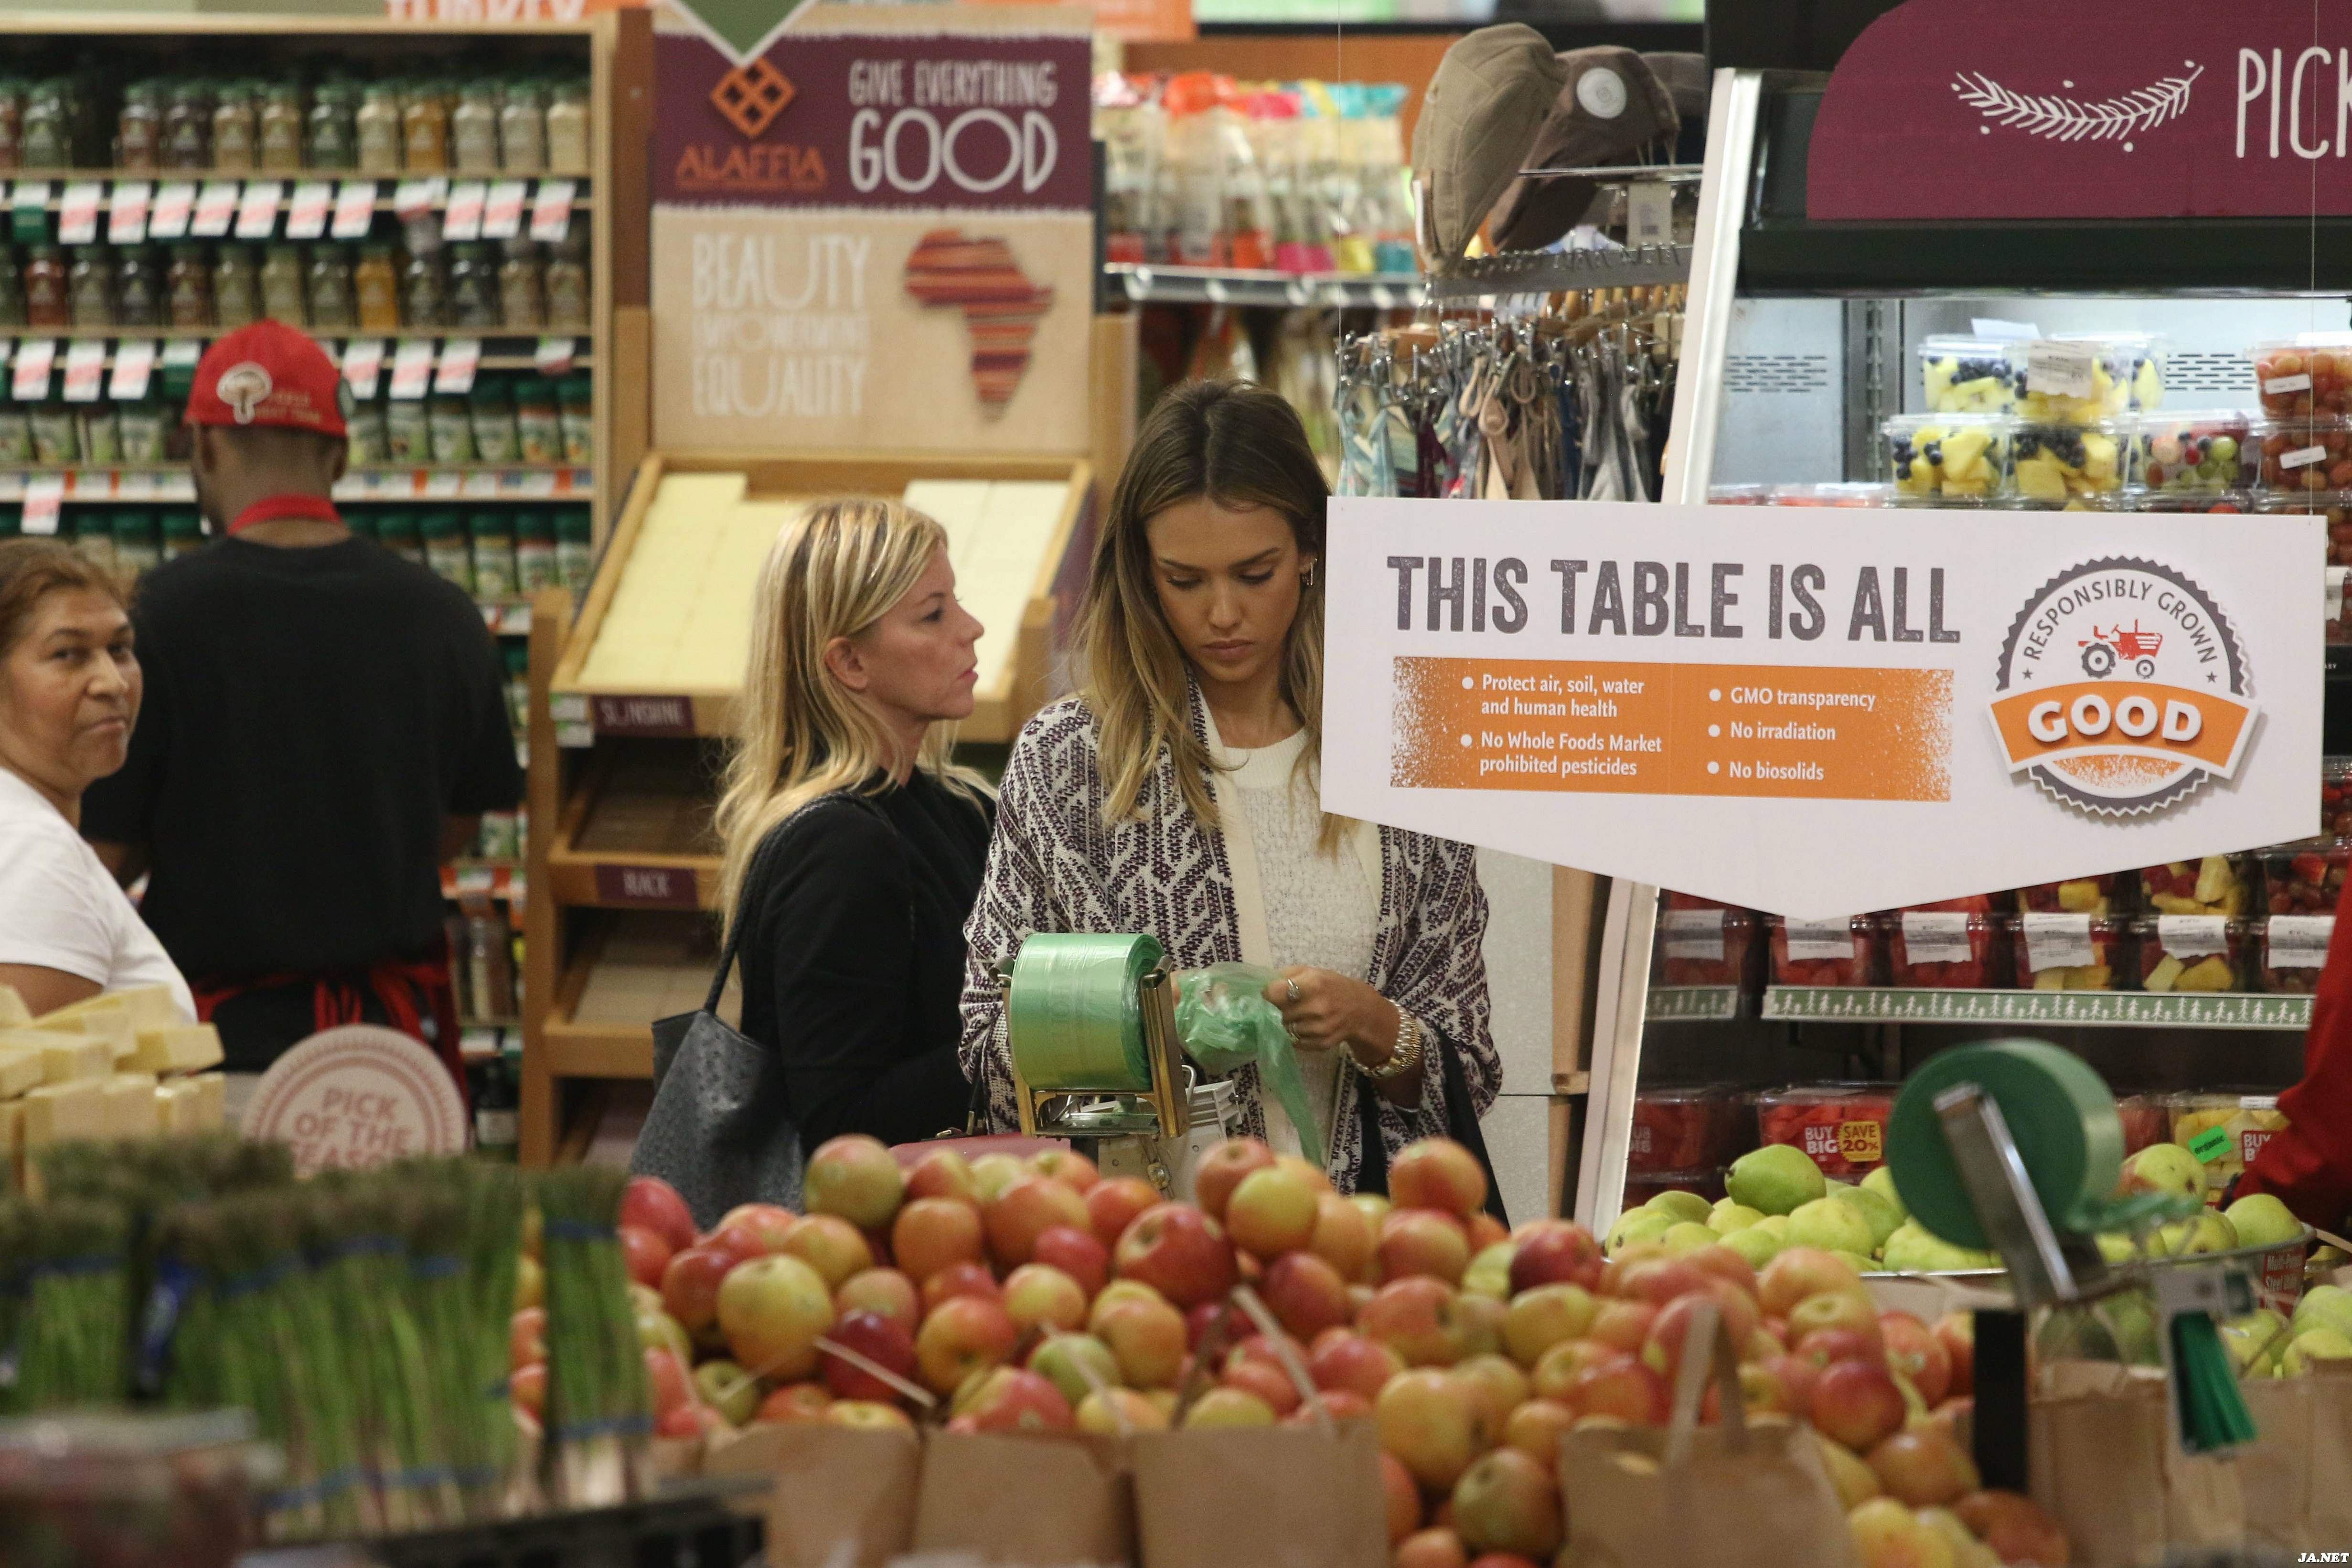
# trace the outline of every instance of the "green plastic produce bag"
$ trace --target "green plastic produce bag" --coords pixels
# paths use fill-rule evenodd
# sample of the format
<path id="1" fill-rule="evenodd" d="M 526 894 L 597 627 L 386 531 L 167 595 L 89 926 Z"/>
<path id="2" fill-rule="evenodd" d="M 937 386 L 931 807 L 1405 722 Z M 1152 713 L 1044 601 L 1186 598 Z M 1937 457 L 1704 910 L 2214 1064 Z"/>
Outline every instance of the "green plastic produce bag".
<path id="1" fill-rule="evenodd" d="M 1298 1133 L 1304 1156 L 1319 1168 L 1326 1163 L 1321 1135 L 1310 1107 L 1292 1040 L 1278 1009 L 1263 996 L 1266 988 L 1281 977 L 1270 969 L 1244 964 L 1220 963 L 1182 975 L 1175 1012 L 1177 1030 L 1184 1049 L 1199 1064 L 1214 1073 L 1229 1073 L 1243 1063 L 1255 1063 Z"/>

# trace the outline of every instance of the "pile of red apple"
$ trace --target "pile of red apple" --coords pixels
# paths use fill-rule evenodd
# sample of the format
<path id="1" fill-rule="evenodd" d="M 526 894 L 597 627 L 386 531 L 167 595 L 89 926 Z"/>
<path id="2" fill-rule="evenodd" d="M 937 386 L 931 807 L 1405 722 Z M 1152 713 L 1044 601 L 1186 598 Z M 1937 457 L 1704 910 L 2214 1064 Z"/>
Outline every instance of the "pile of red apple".
<path id="1" fill-rule="evenodd" d="M 631 1184 L 621 1227 L 664 1435 L 693 1437 L 758 1421 L 1102 1433 L 1369 1417 L 1378 1431 L 1395 1568 L 1529 1568 L 1548 1563 L 1563 1541 L 1556 1454 L 1562 1434 L 1580 1426 L 1664 1425 L 1678 1357 L 1697 1306 L 1709 1301 L 1740 1352 L 1740 1384 L 1752 1418 L 1811 1423 L 1866 1566 L 2066 1563 L 2064 1536 L 2028 1499 L 1983 1490 L 1953 1422 L 1969 1405 L 1970 1322 L 1879 1312 L 1853 1269 L 1826 1252 L 1790 1249 L 1758 1273 L 1726 1246 L 1680 1253 L 1636 1243 L 1608 1260 L 1590 1231 L 1560 1219 L 1535 1219 L 1508 1233 L 1485 1211 L 1486 1176 L 1467 1150 L 1441 1139 L 1410 1145 L 1391 1166 L 1389 1197 L 1337 1195 L 1322 1170 L 1250 1138 L 1225 1141 L 1202 1158 L 1193 1204 L 1168 1202 L 1146 1181 L 1103 1177 L 1085 1156 L 1059 1149 L 1025 1159 L 933 1151 L 906 1171 L 879 1142 L 845 1136 L 823 1145 L 808 1160 L 806 1214 L 747 1205 L 699 1236 L 677 1193 L 647 1177 Z M 1246 1282 L 1280 1328 L 1278 1343 L 1231 1307 Z"/>

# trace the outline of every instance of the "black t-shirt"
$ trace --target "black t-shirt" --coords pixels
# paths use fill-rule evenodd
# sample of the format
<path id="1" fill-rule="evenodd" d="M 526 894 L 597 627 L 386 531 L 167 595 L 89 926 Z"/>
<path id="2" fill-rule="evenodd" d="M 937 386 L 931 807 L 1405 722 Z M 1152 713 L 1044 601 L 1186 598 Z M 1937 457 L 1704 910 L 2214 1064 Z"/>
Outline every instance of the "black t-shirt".
<path id="1" fill-rule="evenodd" d="M 889 1143 L 913 1142 L 964 1125 L 971 1094 L 958 1060 L 966 951 L 963 928 L 982 883 L 991 831 L 991 811 L 918 770 L 907 784 L 869 797 L 828 796 L 776 830 L 741 896 L 742 1032 L 780 1052 L 793 1121 L 806 1148 L 843 1133 L 863 1132 Z"/>
<path id="2" fill-rule="evenodd" d="M 444 817 L 515 808 L 521 794 L 499 658 L 475 604 L 456 586 L 361 538 L 319 548 L 279 548 L 228 538 L 146 575 L 133 615 L 146 691 L 124 768 L 85 793 L 81 826 L 89 839 L 145 844 L 152 872 L 141 913 L 184 972 L 198 981 L 239 981 L 273 974 L 346 971 L 437 949 L 443 915 L 437 865 Z"/>

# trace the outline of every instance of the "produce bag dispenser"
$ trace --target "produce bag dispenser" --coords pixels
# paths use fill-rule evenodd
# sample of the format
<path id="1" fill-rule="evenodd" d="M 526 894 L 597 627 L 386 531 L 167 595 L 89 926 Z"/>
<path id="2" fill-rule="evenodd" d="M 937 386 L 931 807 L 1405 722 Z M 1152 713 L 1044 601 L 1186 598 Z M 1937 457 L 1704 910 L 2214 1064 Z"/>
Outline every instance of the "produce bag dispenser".
<path id="1" fill-rule="evenodd" d="M 998 967 L 1022 1134 L 1093 1139 L 1144 1136 L 1180 1141 L 1193 1121 L 1191 1071 L 1184 1062 L 1173 1014 L 1177 985 L 1158 940 L 1150 936 L 1034 933 L 1025 939 L 1014 958 Z"/>

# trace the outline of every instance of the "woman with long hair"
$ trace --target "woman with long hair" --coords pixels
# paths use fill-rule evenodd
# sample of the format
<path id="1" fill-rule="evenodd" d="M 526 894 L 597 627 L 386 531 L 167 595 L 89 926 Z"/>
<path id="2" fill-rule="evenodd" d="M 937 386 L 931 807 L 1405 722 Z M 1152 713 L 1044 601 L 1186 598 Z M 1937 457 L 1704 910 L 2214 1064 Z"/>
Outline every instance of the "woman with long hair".
<path id="1" fill-rule="evenodd" d="M 906 1143 L 964 1125 L 971 1098 L 957 1056 L 965 952 L 962 926 L 979 886 L 991 831 L 986 786 L 950 760 L 955 723 L 971 714 L 981 624 L 958 603 L 944 530 L 935 520 L 888 500 L 820 501 L 777 538 L 759 578 L 741 721 L 715 820 L 723 845 L 722 906 L 741 936 L 741 1033 L 779 1053 L 793 1120 L 807 1147 L 850 1131 Z"/>
<path id="2" fill-rule="evenodd" d="M 992 1123 L 1008 1127 L 1017 1115 L 994 968 L 1032 932 L 1150 933 L 1181 969 L 1238 960 L 1278 971 L 1266 994 L 1290 1026 L 1330 1176 L 1342 1191 L 1383 1186 L 1388 1157 L 1410 1139 L 1473 1128 L 1500 1086 L 1480 944 L 1487 915 L 1470 846 L 1327 815 L 1318 807 L 1324 601 L 1318 579 L 1328 491 L 1297 414 L 1278 395 L 1247 384 L 1203 382 L 1170 392 L 1149 415 L 1118 483 L 1095 554 L 1078 632 L 1084 662 L 1078 694 L 1045 707 L 1019 734 L 1006 768 L 985 882 L 971 921 L 963 1013 L 964 1070 L 986 1080 Z M 1294 1152 L 1303 1144 L 1284 1111 L 1245 1067 L 1234 1076 L 1248 1130 Z"/>

